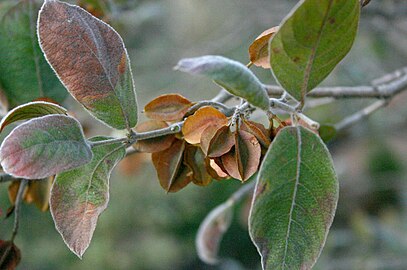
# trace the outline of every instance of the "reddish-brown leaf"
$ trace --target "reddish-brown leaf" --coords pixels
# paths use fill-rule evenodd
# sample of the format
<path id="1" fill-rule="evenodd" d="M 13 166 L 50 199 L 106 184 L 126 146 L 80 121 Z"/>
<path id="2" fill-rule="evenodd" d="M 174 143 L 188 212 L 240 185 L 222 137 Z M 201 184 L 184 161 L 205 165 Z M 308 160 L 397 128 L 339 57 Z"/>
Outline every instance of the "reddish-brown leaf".
<path id="1" fill-rule="evenodd" d="M 144 109 L 146 116 L 152 119 L 166 121 L 176 121 L 181 120 L 192 105 L 192 102 L 182 96 L 178 94 L 166 94 L 157 97 L 146 105 Z"/>
<path id="2" fill-rule="evenodd" d="M 204 152 L 207 156 L 212 158 L 215 157 L 219 157 L 230 151 L 234 144 L 234 136 L 230 130 L 229 126 L 221 126 L 220 128 L 217 126 L 211 126 L 206 128 L 202 134 L 201 139 L 201 147 Z"/>
<path id="3" fill-rule="evenodd" d="M 191 169 L 192 173 L 192 180 L 194 184 L 201 186 L 205 186 L 209 185 L 212 181 L 212 179 L 211 175 L 207 172 L 205 160 L 205 156 L 201 149 L 197 147 L 191 145 L 187 145 L 185 151 L 184 159 L 184 163 Z"/>
<path id="4" fill-rule="evenodd" d="M 251 121 L 244 119 L 243 120 L 240 129 L 248 132 L 256 137 L 256 138 L 259 142 L 264 148 L 268 148 L 271 142 L 270 135 L 270 131 L 265 128 L 262 124 Z"/>
<path id="5" fill-rule="evenodd" d="M 212 126 L 219 127 L 227 125 L 228 121 L 227 117 L 222 113 L 218 110 L 212 107 L 207 106 L 199 109 L 191 116 L 188 117 L 183 125 L 182 132 L 186 141 L 191 144 L 196 144 L 200 143 L 202 134 L 205 129 L 212 125 Z"/>
<path id="6" fill-rule="evenodd" d="M 207 171 L 212 178 L 218 180 L 223 180 L 228 178 L 229 176 L 215 161 L 214 159 L 206 158 L 205 161 L 205 163 Z"/>
<path id="7" fill-rule="evenodd" d="M 268 69 L 270 68 L 270 63 L 269 59 L 268 46 L 270 38 L 278 31 L 278 27 L 277 26 L 269 29 L 260 34 L 250 46 L 249 48 L 249 52 L 250 60 L 254 65 Z"/>
<path id="8" fill-rule="evenodd" d="M 59 1 L 45 1 L 39 14 L 38 25 L 38 34 L 41 47 L 48 61 L 68 90 L 81 104 L 97 118 L 112 127 L 119 129 L 129 129 L 137 125 L 137 104 L 129 58 L 122 39 L 116 31 L 108 25 L 77 6 L 72 5 Z"/>
<path id="9" fill-rule="evenodd" d="M 5 270 L 13 270 L 17 267 L 21 260 L 21 253 L 20 251 L 15 244 L 10 241 L 6 241 L 0 240 L 0 254 L 1 262 L 0 269 Z"/>
<path id="10" fill-rule="evenodd" d="M 222 163 L 229 175 L 233 177 L 242 181 L 245 181 L 251 177 L 257 170 L 260 162 L 261 150 L 260 145 L 255 136 L 243 130 L 239 130 L 239 131 L 235 133 L 235 147 L 228 153 L 222 156 Z"/>
<path id="11" fill-rule="evenodd" d="M 192 179 L 192 175 L 187 167 L 183 163 L 183 159 L 186 142 L 180 140 L 176 140 L 171 147 L 163 151 L 154 153 L 152 155 L 152 161 L 156 169 L 160 184 L 167 192 L 174 192 L 178 191 L 187 185 Z"/>
<path id="12" fill-rule="evenodd" d="M 175 135 L 167 135 L 158 137 L 139 141 L 132 145 L 137 150 L 141 152 L 153 153 L 162 151 L 170 147 L 175 139 Z M 166 122 L 154 120 L 151 120 L 138 124 L 135 129 L 138 132 L 144 132 L 156 130 L 168 127 L 168 125 Z"/>

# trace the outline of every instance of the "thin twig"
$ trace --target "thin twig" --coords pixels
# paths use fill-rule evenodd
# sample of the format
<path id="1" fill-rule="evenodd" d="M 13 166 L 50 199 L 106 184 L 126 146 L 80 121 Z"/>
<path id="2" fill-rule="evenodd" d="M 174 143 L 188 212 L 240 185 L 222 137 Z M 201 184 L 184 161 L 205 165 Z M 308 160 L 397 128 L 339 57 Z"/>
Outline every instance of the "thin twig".
<path id="1" fill-rule="evenodd" d="M 15 216 L 14 221 L 14 225 L 12 233 L 11 242 L 14 242 L 14 240 L 18 232 L 19 225 L 20 211 L 21 206 L 25 189 L 28 183 L 28 180 L 26 179 L 22 179 L 20 183 L 20 184 L 17 195 L 15 201 L 15 207 L 14 214 Z"/>
<path id="2" fill-rule="evenodd" d="M 200 108 L 206 106 L 211 106 L 219 109 L 226 114 L 228 114 L 233 113 L 234 109 L 234 108 L 229 107 L 220 102 L 217 102 L 212 100 L 209 100 L 205 101 L 201 101 L 189 108 L 189 109 L 185 116 L 188 116 L 192 114 Z"/>
<path id="3" fill-rule="evenodd" d="M 350 116 L 344 119 L 338 123 L 334 126 L 337 131 L 341 131 L 350 127 L 362 120 L 366 118 L 376 111 L 385 106 L 388 104 L 389 100 L 379 100 L 365 108 Z"/>

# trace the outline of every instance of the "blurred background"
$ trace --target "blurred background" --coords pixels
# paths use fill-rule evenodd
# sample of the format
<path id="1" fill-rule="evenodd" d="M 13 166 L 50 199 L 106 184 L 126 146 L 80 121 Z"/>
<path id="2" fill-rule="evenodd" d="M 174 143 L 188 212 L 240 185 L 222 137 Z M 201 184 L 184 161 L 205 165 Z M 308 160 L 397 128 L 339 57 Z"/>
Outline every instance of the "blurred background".
<path id="1" fill-rule="evenodd" d="M 210 210 L 227 199 L 241 184 L 236 181 L 213 182 L 209 187 L 204 188 L 191 185 L 178 193 L 166 194 L 159 185 L 149 155 L 141 154 L 124 161 L 116 170 L 110 181 L 110 203 L 106 211 L 101 215 L 91 244 L 82 261 L 70 252 L 55 229 L 49 212 L 40 212 L 35 206 L 24 204 L 22 208 L 21 227 L 16 243 L 22 252 L 22 261 L 18 269 L 130 269 L 141 270 L 200 269 L 227 270 L 260 269 L 259 256 L 249 237 L 247 230 L 247 213 L 248 201 L 244 201 L 234 212 L 234 222 L 221 243 L 220 253 L 223 260 L 219 266 L 207 266 L 197 258 L 194 241 L 199 224 Z M 195 77 L 172 70 L 179 59 L 210 54 L 222 55 L 248 64 L 248 46 L 262 31 L 278 24 L 297 2 L 293 0 L 121 0 L 90 1 L 67 1 L 88 3 L 88 9 L 98 1 L 102 6 L 101 16 L 113 25 L 123 37 L 130 56 L 140 109 L 157 95 L 177 92 L 194 101 L 212 98 L 219 91 L 218 87 L 205 78 Z M 391 104 L 350 129 L 343 132 L 329 144 L 340 180 L 340 197 L 336 216 L 325 247 L 315 269 L 407 269 L 407 91 L 394 99 Z M 322 85 L 344 86 L 368 85 L 370 81 L 407 64 L 407 5 L 405 0 L 374 0 L 363 10 L 359 32 L 353 49 Z M 320 123 L 335 123 L 373 102 L 375 100 L 338 100 L 310 109 L 307 113 Z M 109 129 L 93 120 L 73 99 L 68 99 L 63 104 L 76 114 L 86 129 L 88 137 L 98 134 L 111 134 Z M 0 239 L 8 239 L 14 222 L 11 218 L 0 222 Z M 3 215 L 10 205 L 7 193 L 7 183 L 0 186 L 0 205 Z M 269 71 L 253 67 L 253 71 L 266 83 L 275 84 Z"/>

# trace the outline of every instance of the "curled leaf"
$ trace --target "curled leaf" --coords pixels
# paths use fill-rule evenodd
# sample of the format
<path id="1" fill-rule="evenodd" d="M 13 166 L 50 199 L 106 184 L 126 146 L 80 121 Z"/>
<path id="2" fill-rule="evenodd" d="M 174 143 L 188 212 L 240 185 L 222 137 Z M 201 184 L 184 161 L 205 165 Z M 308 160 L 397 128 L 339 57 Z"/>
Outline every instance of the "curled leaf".
<path id="1" fill-rule="evenodd" d="M 108 25 L 77 6 L 54 0 L 49 0 L 44 2 L 38 18 L 38 34 L 41 47 L 49 63 L 72 95 L 79 102 L 98 119 L 110 126 L 119 129 L 129 129 L 135 126 L 137 122 L 137 104 L 129 58 L 122 39 L 116 31 Z"/>
<path id="2" fill-rule="evenodd" d="M 54 114 L 60 114 L 67 115 L 67 110 L 64 108 L 56 104 L 42 101 L 36 101 L 28 103 L 16 107 L 12 110 L 1 120 L 0 125 L 0 132 L 8 125 L 17 121 L 25 120 L 47 115 Z"/>
<path id="3" fill-rule="evenodd" d="M 202 134 L 205 129 L 212 125 L 213 126 L 219 127 L 227 125 L 228 121 L 227 117 L 222 113 L 218 110 L 214 108 L 209 106 L 205 106 L 197 110 L 194 114 L 190 116 L 186 119 L 182 128 L 182 132 L 186 141 L 191 144 L 196 144 L 200 143 Z"/>
<path id="4" fill-rule="evenodd" d="M 221 157 L 222 163 L 229 175 L 238 180 L 245 181 L 251 177 L 257 170 L 260 162 L 261 149 L 260 145 L 255 136 L 243 130 L 240 130 L 235 133 L 235 146 L 230 152 L 226 154 Z"/>
<path id="5" fill-rule="evenodd" d="M 229 126 L 221 126 L 220 128 L 217 126 L 210 126 L 206 128 L 202 134 L 200 144 L 203 151 L 207 156 L 212 158 L 215 157 L 219 157 L 229 152 L 235 143 L 233 134 L 230 130 Z"/>
<path id="6" fill-rule="evenodd" d="M 106 208 L 109 200 L 109 179 L 112 171 L 119 161 L 123 159 L 125 155 L 125 149 L 123 144 L 119 143 L 113 144 L 99 145 L 92 148 L 93 156 L 92 161 L 83 166 L 57 175 L 51 191 L 50 207 L 51 213 L 57 229 L 67 245 L 77 256 L 81 258 L 88 247 L 92 238 L 99 216 Z M 100 136 L 89 139 L 94 142 L 105 140 L 110 138 Z"/>
<path id="7" fill-rule="evenodd" d="M 253 105 L 267 111 L 269 108 L 269 98 L 267 92 L 258 78 L 244 65 L 236 61 L 220 56 L 202 56 L 202 57 L 183 59 L 179 62 L 175 68 L 181 71 L 198 75 L 204 75 L 214 80 L 214 82 L 224 88 L 232 94 L 243 98 Z"/>
<path id="8" fill-rule="evenodd" d="M 181 140 L 176 140 L 171 147 L 163 151 L 154 153 L 152 155 L 152 161 L 157 172 L 160 184 L 165 191 L 170 192 L 176 192 L 180 190 L 190 183 L 192 179 L 192 175 L 189 169 L 183 164 L 184 152 L 186 143 Z"/>
<path id="9" fill-rule="evenodd" d="M 162 151 L 170 147 L 175 139 L 175 135 L 166 135 L 158 137 L 149 139 L 137 141 L 133 146 L 133 148 L 141 152 L 153 153 Z M 151 120 L 138 124 L 135 129 L 138 132 L 144 132 L 156 130 L 168 127 L 168 125 L 166 122 L 154 120 Z"/>
<path id="10" fill-rule="evenodd" d="M 219 246 L 223 236 L 230 226 L 232 220 L 233 212 L 232 204 L 229 202 L 225 202 L 214 209 L 210 212 L 201 224 L 198 231 L 195 241 L 198 255 L 201 260 L 208 264 L 215 264 L 219 262 L 218 255 Z"/>
<path id="11" fill-rule="evenodd" d="M 207 172 L 210 174 L 213 179 L 219 180 L 223 180 L 229 177 L 229 175 L 216 163 L 214 159 L 206 158 L 205 163 Z"/>
<path id="12" fill-rule="evenodd" d="M 22 124 L 13 130 L 5 139 L 2 143 L 0 149 L 0 162 L 5 172 L 18 178 L 35 179 L 40 179 L 49 177 L 63 171 L 75 168 L 87 163 L 92 159 L 92 153 L 89 145 L 85 140 L 82 129 L 79 122 L 75 119 L 71 117 L 63 115 L 48 115 L 30 120 Z"/>
<path id="13" fill-rule="evenodd" d="M 278 26 L 277 26 L 266 30 L 257 37 L 254 42 L 250 45 L 249 50 L 249 54 L 250 60 L 254 65 L 268 69 L 270 68 L 269 55 L 269 41 L 274 34 L 278 31 Z"/>
<path id="14" fill-rule="evenodd" d="M 211 176 L 207 171 L 206 167 L 205 156 L 201 149 L 197 147 L 191 145 L 187 145 L 185 150 L 184 159 L 184 163 L 191 169 L 192 173 L 192 180 L 194 184 L 201 186 L 205 186 L 209 185 L 212 181 L 212 177 Z"/>
<path id="15" fill-rule="evenodd" d="M 145 106 L 144 111 L 147 117 L 151 119 L 159 120 L 164 121 L 174 121 L 181 120 L 187 112 L 192 105 L 190 101 L 184 97 L 178 94 L 165 94 L 158 97 L 151 101 Z"/>
<path id="16" fill-rule="evenodd" d="M 248 132 L 255 136 L 257 140 L 258 140 L 262 147 L 267 148 L 268 148 L 271 142 L 270 135 L 270 131 L 265 128 L 262 124 L 251 121 L 244 119 L 243 120 L 241 124 L 240 129 Z"/>

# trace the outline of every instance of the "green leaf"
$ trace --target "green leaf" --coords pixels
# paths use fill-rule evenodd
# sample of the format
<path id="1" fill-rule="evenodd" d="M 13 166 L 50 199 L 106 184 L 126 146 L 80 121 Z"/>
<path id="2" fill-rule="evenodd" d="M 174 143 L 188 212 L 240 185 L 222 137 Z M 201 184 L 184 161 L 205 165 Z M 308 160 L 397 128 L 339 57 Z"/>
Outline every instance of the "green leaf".
<path id="1" fill-rule="evenodd" d="M 19 106 L 10 111 L 0 122 L 0 132 L 8 125 L 17 121 L 30 119 L 51 114 L 62 114 L 66 115 L 68 110 L 56 104 L 42 101 L 36 101 L 25 104 Z"/>
<path id="2" fill-rule="evenodd" d="M 67 245 L 80 259 L 88 247 L 92 238 L 97 222 L 99 215 L 106 209 L 109 199 L 109 181 L 110 175 L 115 166 L 125 157 L 125 149 L 124 145 L 120 143 L 104 145 L 92 147 L 93 157 L 91 162 L 83 166 L 57 175 L 51 191 L 50 208 L 56 227 Z M 102 141 L 110 138 L 99 136 L 91 139 L 91 141 Z"/>
<path id="3" fill-rule="evenodd" d="M 60 103 L 62 103 L 68 94 L 52 70 L 47 63 L 39 47 L 36 32 L 36 21 L 39 5 L 33 0 L 20 1 L 7 1 L 0 4 L 0 49 L 1 53 L 0 70 L 0 83 L 9 101 L 10 107 L 14 107 L 41 97 L 48 97 Z"/>
<path id="4" fill-rule="evenodd" d="M 338 197 L 338 184 L 331 157 L 326 147 L 318 136 L 304 127 L 285 127 L 280 131 L 267 152 L 259 172 L 253 202 L 249 219 L 249 230 L 252 240 L 255 244 L 262 258 L 263 269 L 311 269 L 319 256 L 324 244 L 335 213 Z"/>
<path id="5" fill-rule="evenodd" d="M 249 103 L 266 111 L 269 109 L 269 98 L 265 89 L 257 77 L 244 65 L 236 61 L 220 56 L 202 56 L 202 57 L 183 59 L 179 61 L 175 69 L 192 74 L 200 75 L 204 75 L 212 79 L 219 85 L 234 95 L 241 97 L 247 100 Z"/>
<path id="6" fill-rule="evenodd" d="M 356 34 L 359 20 L 360 10 L 360 0 L 302 0 L 285 19 L 280 27 L 279 31 L 275 34 L 270 43 L 270 63 L 274 75 L 283 88 L 298 100 L 303 100 L 306 93 L 316 87 L 321 81 L 325 79 L 350 50 L 354 41 Z"/>
<path id="7" fill-rule="evenodd" d="M 7 136 L 1 145 L 0 150 L 0 161 L 4 171 L 9 174 L 17 178 L 38 179 L 49 177 L 63 171 L 72 169 L 87 163 L 92 159 L 92 153 L 90 147 L 84 137 L 82 129 L 79 122 L 75 119 L 71 117 L 62 115 L 47 115 L 27 121 L 16 128 Z"/>
<path id="8" fill-rule="evenodd" d="M 48 0 L 44 4 L 40 12 L 38 23 L 38 33 L 41 47 L 48 61 L 73 97 L 98 119 L 108 125 L 117 129 L 125 129 L 129 130 L 137 124 L 137 104 L 129 58 L 122 39 L 118 33 L 111 27 L 79 7 L 58 1 Z"/>

